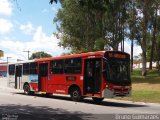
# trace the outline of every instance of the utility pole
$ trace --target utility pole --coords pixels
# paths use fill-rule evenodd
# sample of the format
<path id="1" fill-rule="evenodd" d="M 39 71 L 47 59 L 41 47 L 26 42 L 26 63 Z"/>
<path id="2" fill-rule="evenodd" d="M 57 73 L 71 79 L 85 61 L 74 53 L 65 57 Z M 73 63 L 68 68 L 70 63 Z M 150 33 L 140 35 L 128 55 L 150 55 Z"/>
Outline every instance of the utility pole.
<path id="1" fill-rule="evenodd" d="M 9 62 L 9 58 L 11 58 L 12 57 L 7 57 L 7 66 Z"/>
<path id="2" fill-rule="evenodd" d="M 24 51 L 22 52 L 27 52 L 28 54 L 28 61 L 29 59 L 29 55 L 30 51 L 28 50 L 29 51 Z"/>
<path id="3" fill-rule="evenodd" d="M 9 74 L 9 67 L 8 62 L 9 64 L 9 58 L 13 58 L 11 57 L 7 57 L 7 78 Z"/>

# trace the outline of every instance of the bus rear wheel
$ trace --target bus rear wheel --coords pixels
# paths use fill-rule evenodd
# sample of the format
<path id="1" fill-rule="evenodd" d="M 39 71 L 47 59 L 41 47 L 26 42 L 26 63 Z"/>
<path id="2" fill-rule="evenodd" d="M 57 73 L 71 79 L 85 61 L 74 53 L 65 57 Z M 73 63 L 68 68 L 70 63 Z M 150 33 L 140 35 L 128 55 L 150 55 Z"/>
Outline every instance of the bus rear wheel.
<path id="1" fill-rule="evenodd" d="M 81 92 L 79 88 L 77 87 L 73 87 L 71 90 L 70 95 L 72 100 L 75 101 L 80 101 L 81 99 Z"/>
<path id="2" fill-rule="evenodd" d="M 25 86 L 24 84 L 24 94 L 27 95 L 31 94 L 33 92 L 30 91 L 30 87 L 27 83 Z"/>
<path id="3" fill-rule="evenodd" d="M 104 98 L 100 98 L 92 97 L 93 101 L 97 103 L 102 102 Z"/>

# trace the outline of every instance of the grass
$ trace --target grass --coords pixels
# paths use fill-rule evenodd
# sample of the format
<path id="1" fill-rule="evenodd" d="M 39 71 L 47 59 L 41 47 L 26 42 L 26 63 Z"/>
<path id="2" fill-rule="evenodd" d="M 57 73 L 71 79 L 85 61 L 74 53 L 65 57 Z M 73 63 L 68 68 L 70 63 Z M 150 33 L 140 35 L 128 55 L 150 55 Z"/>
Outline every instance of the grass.
<path id="1" fill-rule="evenodd" d="M 151 70 L 149 71 L 148 69 L 147 74 L 147 76 L 146 77 L 142 76 L 141 75 L 141 70 L 139 69 L 135 70 L 134 70 L 131 77 L 132 78 L 132 82 L 135 83 L 145 83 L 156 84 L 160 84 L 160 77 L 157 70 Z"/>
<path id="2" fill-rule="evenodd" d="M 147 102 L 160 103 L 160 77 L 157 70 L 153 70 L 147 71 L 147 76 L 145 77 L 141 76 L 141 70 L 134 70 L 132 74 L 132 93 L 131 97 L 117 98 L 115 99 L 128 100 L 134 101 Z"/>

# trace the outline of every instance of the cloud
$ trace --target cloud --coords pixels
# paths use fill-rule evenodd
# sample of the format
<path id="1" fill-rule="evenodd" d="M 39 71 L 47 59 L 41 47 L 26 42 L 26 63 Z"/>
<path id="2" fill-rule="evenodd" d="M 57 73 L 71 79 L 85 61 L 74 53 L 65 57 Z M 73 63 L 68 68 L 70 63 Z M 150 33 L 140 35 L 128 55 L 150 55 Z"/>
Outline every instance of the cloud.
<path id="1" fill-rule="evenodd" d="M 54 7 L 51 8 L 53 12 L 57 13 L 59 11 Z"/>
<path id="2" fill-rule="evenodd" d="M 9 20 L 1 18 L 0 21 L 0 34 L 2 34 L 9 33 L 13 27 L 13 25 Z"/>
<path id="3" fill-rule="evenodd" d="M 51 55 L 57 56 L 55 55 L 59 55 L 64 52 L 64 49 L 58 46 L 59 40 L 60 39 L 55 38 L 57 37 L 53 35 L 47 36 L 43 31 L 42 26 L 38 26 L 40 27 L 37 27 L 35 34 L 34 34 L 32 43 L 34 46 L 34 51 L 41 51 L 39 50 L 47 51 L 51 53 L 53 54 Z M 29 45 L 27 46 L 30 47 Z M 31 43 L 27 43 L 29 44 Z M 30 49 L 32 48 L 28 48 Z"/>
<path id="4" fill-rule="evenodd" d="M 43 13 L 45 13 L 50 12 L 46 9 L 43 9 L 42 12 Z"/>
<path id="5" fill-rule="evenodd" d="M 133 52 L 133 56 L 138 56 L 141 52 L 142 54 L 142 50 L 140 46 L 138 45 L 134 45 Z M 131 47 L 130 43 L 129 43 L 125 41 L 124 44 L 124 51 L 130 54 L 131 54 Z M 120 49 L 120 44 L 119 46 L 119 51 Z"/>
<path id="6" fill-rule="evenodd" d="M 26 34 L 31 34 L 32 33 L 34 29 L 33 25 L 29 22 L 26 24 L 24 24 L 20 25 L 20 30 L 21 30 Z"/>
<path id="7" fill-rule="evenodd" d="M 7 57 L 9 57 L 8 60 L 8 62 L 16 62 L 17 60 L 18 59 L 23 60 L 27 60 L 27 56 L 26 56 L 22 54 L 6 53 L 5 53 L 3 58 L 0 59 L 0 62 L 6 62 L 7 61 Z"/>
<path id="8" fill-rule="evenodd" d="M 0 47 L 1 49 L 5 49 L 9 52 L 5 53 L 5 54 L 4 58 L 7 55 L 13 58 L 11 60 L 14 58 L 15 60 L 18 59 L 27 60 L 27 53 L 26 53 L 22 51 L 27 50 L 31 51 L 30 55 L 34 52 L 43 51 L 48 53 L 52 55 L 53 56 L 58 56 L 62 54 L 62 53 L 66 51 L 62 48 L 58 46 L 59 39 L 58 39 L 53 35 L 46 35 L 44 31 L 43 30 L 42 26 L 38 26 L 35 30 L 35 32 L 31 41 L 24 42 L 20 40 L 7 40 L 9 39 L 0 40 Z M 14 48 L 13 46 L 14 44 Z"/>
<path id="9" fill-rule="evenodd" d="M 0 0 L 0 14 L 10 16 L 12 13 L 12 6 L 10 2 L 8 1 L 10 0 Z"/>

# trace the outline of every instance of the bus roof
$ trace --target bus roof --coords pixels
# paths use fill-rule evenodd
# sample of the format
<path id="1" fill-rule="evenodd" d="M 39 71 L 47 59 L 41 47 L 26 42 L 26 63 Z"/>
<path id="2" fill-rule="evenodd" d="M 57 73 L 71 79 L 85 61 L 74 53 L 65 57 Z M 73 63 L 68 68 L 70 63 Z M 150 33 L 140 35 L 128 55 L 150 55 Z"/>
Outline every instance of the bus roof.
<path id="1" fill-rule="evenodd" d="M 35 62 L 35 60 L 29 60 L 27 61 L 21 61 L 8 63 L 9 65 L 14 64 L 19 64 L 28 63 Z"/>
<path id="2" fill-rule="evenodd" d="M 89 52 L 76 54 L 66 55 L 53 57 L 45 58 L 35 59 L 26 61 L 22 61 L 11 63 L 8 64 L 20 64 L 27 63 L 36 62 L 40 62 L 54 60 L 64 59 L 71 58 L 83 57 L 94 56 L 104 56 L 104 53 L 107 52 L 119 52 L 124 53 L 130 55 L 128 53 L 114 50 L 111 50 L 107 51 L 103 51 Z"/>
<path id="3" fill-rule="evenodd" d="M 37 59 L 34 61 L 39 62 L 43 61 L 56 60 L 60 59 L 73 58 L 82 57 L 93 56 L 98 55 L 103 56 L 105 52 L 106 51 L 97 51 L 95 52 L 89 52 L 77 54 L 66 55 L 54 57 L 46 58 Z"/>

